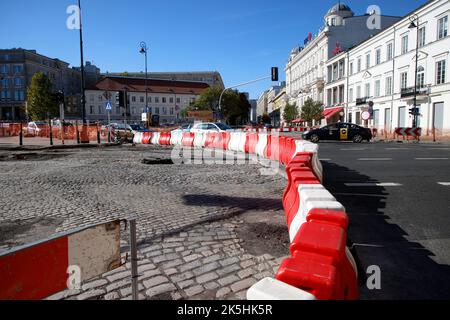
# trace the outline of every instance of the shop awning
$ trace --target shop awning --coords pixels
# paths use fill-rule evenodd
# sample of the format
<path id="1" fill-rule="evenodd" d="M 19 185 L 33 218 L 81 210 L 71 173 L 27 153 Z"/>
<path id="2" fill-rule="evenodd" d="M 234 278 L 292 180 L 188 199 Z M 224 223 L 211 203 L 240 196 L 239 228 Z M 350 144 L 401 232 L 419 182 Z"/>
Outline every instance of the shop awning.
<path id="1" fill-rule="evenodd" d="M 333 108 L 324 109 L 323 114 L 327 120 L 334 116 L 337 113 L 339 113 L 343 111 L 345 109 L 342 107 L 337 107 Z"/>
<path id="2" fill-rule="evenodd" d="M 296 119 L 291 122 L 293 123 L 302 123 L 307 122 L 305 120 L 301 119 Z"/>

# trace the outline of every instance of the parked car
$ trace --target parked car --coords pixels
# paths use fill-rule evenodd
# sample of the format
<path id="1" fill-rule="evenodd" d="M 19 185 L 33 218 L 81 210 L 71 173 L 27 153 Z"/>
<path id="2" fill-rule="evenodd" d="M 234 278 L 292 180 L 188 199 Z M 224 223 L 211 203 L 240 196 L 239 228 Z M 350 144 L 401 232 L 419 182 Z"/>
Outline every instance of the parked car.
<path id="1" fill-rule="evenodd" d="M 38 121 L 34 122 L 29 122 L 26 127 L 23 128 L 23 134 L 27 136 L 38 136 L 42 135 L 45 131 L 48 125 L 48 123 L 43 121 Z"/>
<path id="2" fill-rule="evenodd" d="M 232 128 L 225 124 L 221 123 L 196 123 L 198 124 L 194 124 L 194 125 L 190 131 L 192 133 L 196 133 L 215 132 L 225 132 L 234 131 Z"/>
<path id="3" fill-rule="evenodd" d="M 139 124 L 131 124 L 130 126 L 133 132 L 133 133 L 140 132 L 151 132 L 151 130 L 148 130 L 150 129 L 144 127 L 143 125 Z"/>
<path id="4" fill-rule="evenodd" d="M 119 141 L 132 142 L 134 137 L 134 133 L 132 128 L 131 126 L 127 124 L 127 125 L 120 123 L 114 123 L 110 125 L 111 129 L 111 134 L 113 138 L 115 141 Z"/>
<path id="5" fill-rule="evenodd" d="M 171 131 L 173 132 L 190 132 L 191 128 L 192 130 L 193 124 L 184 124 L 182 125 L 178 128 L 174 130 Z"/>
<path id="6" fill-rule="evenodd" d="M 360 143 L 364 141 L 369 141 L 373 138 L 371 130 L 367 128 L 362 127 L 358 125 L 349 123 L 334 123 L 321 128 L 308 131 L 303 134 L 303 139 L 308 140 L 314 143 L 325 140 L 344 141 L 352 141 L 355 143 Z"/>

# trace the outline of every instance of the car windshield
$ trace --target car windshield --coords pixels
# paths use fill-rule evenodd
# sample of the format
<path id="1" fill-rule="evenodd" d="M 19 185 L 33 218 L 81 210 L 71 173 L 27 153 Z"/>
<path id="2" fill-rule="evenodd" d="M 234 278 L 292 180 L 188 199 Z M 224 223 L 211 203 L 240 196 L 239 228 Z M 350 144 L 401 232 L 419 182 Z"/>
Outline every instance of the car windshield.
<path id="1" fill-rule="evenodd" d="M 35 122 L 35 125 L 39 126 L 43 126 L 48 124 L 45 122 Z"/>
<path id="2" fill-rule="evenodd" d="M 220 130 L 231 130 L 231 126 L 230 128 L 228 125 L 221 123 L 216 123 L 216 126 L 219 127 Z"/>
<path id="3" fill-rule="evenodd" d="M 181 129 L 189 129 L 193 126 L 190 124 L 185 124 L 181 126 Z"/>
<path id="4" fill-rule="evenodd" d="M 114 127 L 116 129 L 122 130 L 126 130 L 126 129 L 130 130 L 132 128 L 128 125 L 122 124 L 115 124 Z"/>
<path id="5" fill-rule="evenodd" d="M 136 130 L 144 130 L 145 128 L 140 125 L 130 125 L 131 129 Z"/>

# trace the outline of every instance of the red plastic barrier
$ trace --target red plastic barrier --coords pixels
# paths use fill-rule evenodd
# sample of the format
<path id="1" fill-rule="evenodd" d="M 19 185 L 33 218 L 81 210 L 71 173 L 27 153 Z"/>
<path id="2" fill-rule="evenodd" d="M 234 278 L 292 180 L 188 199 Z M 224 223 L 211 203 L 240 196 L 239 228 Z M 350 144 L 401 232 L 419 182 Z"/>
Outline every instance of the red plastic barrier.
<path id="1" fill-rule="evenodd" d="M 148 145 L 151 144 L 151 139 L 153 134 L 150 132 L 144 132 L 143 135 L 142 140 L 142 144 Z"/>
<path id="2" fill-rule="evenodd" d="M 228 145 L 230 141 L 231 137 L 231 134 L 228 132 L 224 132 L 226 133 L 222 133 L 222 149 L 224 150 L 228 150 Z"/>
<path id="3" fill-rule="evenodd" d="M 171 135 L 171 133 L 169 132 L 161 132 L 159 142 L 160 145 L 170 145 Z"/>
<path id="4" fill-rule="evenodd" d="M 254 133 L 249 133 L 251 134 L 247 134 L 247 136 L 245 148 L 245 152 L 249 154 L 255 154 L 256 152 L 256 148 L 258 141 L 259 137 L 258 134 Z"/>
<path id="5" fill-rule="evenodd" d="M 309 213 L 306 219 L 308 223 L 309 222 L 319 222 L 336 226 L 344 229 L 344 231 L 348 229 L 349 222 L 349 218 L 345 212 L 329 210 L 319 209 L 312 209 Z"/>
<path id="6" fill-rule="evenodd" d="M 194 145 L 195 134 L 193 133 L 183 133 L 182 144 L 184 146 L 189 147 L 193 147 Z"/>
<path id="7" fill-rule="evenodd" d="M 291 254 L 295 257 L 299 253 L 307 253 L 324 256 L 332 259 L 332 265 L 335 267 L 340 279 L 341 286 L 337 288 L 337 296 L 333 299 L 338 299 L 353 300 L 358 298 L 358 286 L 356 273 L 347 256 L 346 247 L 347 234 L 346 230 L 338 226 L 327 224 L 320 222 L 306 222 L 300 229 L 290 247 Z"/>
<path id="8" fill-rule="evenodd" d="M 207 133 L 207 136 L 205 142 L 205 148 L 214 148 L 215 142 L 218 138 L 218 133 Z"/>

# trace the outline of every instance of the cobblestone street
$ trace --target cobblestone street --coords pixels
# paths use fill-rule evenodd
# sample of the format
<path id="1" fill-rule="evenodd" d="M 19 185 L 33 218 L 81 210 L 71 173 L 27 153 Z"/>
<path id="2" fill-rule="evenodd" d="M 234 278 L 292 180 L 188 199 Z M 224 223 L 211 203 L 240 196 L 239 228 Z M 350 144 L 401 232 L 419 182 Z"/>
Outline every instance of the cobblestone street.
<path id="1" fill-rule="evenodd" d="M 270 176 L 261 175 L 258 164 L 234 165 L 150 165 L 141 163 L 144 158 L 170 158 L 171 148 L 146 146 L 138 147 L 123 146 L 111 148 L 77 149 L 24 152 L 0 152 L 0 180 L 3 188 L 0 200 L 0 251 L 48 237 L 58 232 L 115 219 L 137 218 L 139 249 L 139 288 L 142 299 L 244 299 L 247 288 L 260 279 L 274 274 L 282 257 L 287 256 L 289 243 L 281 200 L 286 181 L 280 175 Z M 120 268 L 84 284 L 81 291 L 67 291 L 56 295 L 51 299 L 129 299 L 131 295 L 130 264 Z M 122 233 L 122 249 L 124 261 L 128 248 L 128 231 Z"/>

